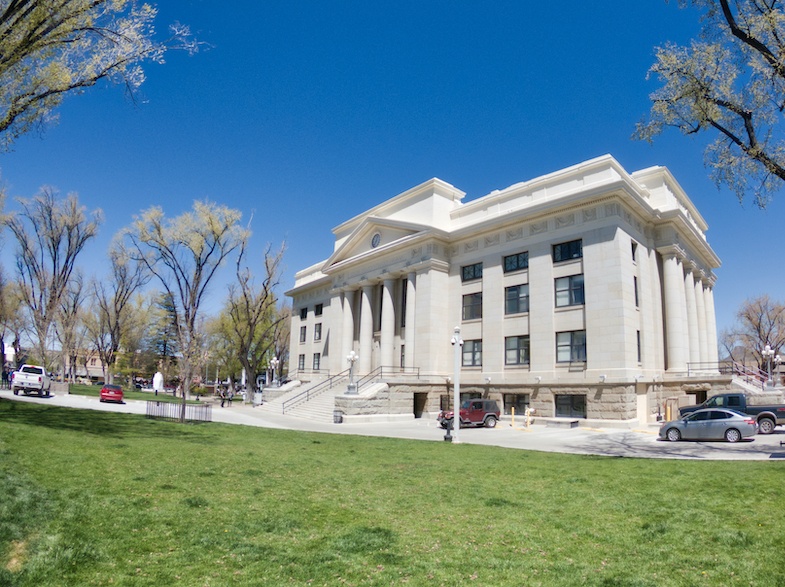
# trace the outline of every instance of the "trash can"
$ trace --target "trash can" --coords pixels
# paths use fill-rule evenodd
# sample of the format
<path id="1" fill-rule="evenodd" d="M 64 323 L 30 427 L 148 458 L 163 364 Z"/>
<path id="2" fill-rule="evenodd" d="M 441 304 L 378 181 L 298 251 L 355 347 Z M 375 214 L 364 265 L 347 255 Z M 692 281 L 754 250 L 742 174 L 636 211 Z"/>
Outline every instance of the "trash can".
<path id="1" fill-rule="evenodd" d="M 334 410 L 333 415 L 335 425 L 343 422 L 343 412 L 340 410 Z"/>

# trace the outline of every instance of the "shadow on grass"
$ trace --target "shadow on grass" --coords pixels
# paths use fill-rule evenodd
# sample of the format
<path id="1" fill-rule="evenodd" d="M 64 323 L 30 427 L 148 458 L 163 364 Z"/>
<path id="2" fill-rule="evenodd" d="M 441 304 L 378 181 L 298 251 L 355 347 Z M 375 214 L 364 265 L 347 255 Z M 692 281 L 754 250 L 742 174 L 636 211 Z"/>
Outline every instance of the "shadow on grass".
<path id="1" fill-rule="evenodd" d="M 174 438 L 204 442 L 210 442 L 212 434 L 205 434 L 204 423 L 189 423 L 183 424 L 146 419 L 139 415 L 69 408 L 11 401 L 0 398 L 0 421 L 50 429 L 72 431 L 116 439 L 139 437 L 151 437 Z"/>

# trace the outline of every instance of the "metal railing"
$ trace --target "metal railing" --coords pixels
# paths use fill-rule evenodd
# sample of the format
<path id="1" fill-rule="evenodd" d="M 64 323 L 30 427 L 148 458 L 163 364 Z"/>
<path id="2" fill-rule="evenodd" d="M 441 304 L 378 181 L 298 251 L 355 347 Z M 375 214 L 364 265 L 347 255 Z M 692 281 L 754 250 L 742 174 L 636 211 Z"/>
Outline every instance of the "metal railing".
<path id="1" fill-rule="evenodd" d="M 344 371 L 328 378 L 313 386 L 311 386 L 298 394 L 286 400 L 282 404 L 282 413 L 285 414 L 287 410 L 302 402 L 306 402 L 330 388 L 339 380 L 348 377 L 349 371 L 348 369 Z"/>
<path id="2" fill-rule="evenodd" d="M 160 419 L 174 421 L 181 421 L 183 405 L 178 402 L 164 402 L 152 400 L 146 400 L 146 417 L 150 419 Z M 212 408 L 211 404 L 185 404 L 185 421 L 196 422 L 211 422 Z"/>
<path id="3" fill-rule="evenodd" d="M 380 366 L 357 380 L 357 389 L 358 391 L 366 384 L 376 381 L 382 381 L 386 379 L 391 379 L 397 376 L 408 375 L 419 379 L 420 375 L 420 369 L 417 367 L 410 368 L 398 367 L 388 367 Z"/>
<path id="4" fill-rule="evenodd" d="M 768 377 L 768 373 L 756 367 L 751 367 L 729 359 L 728 361 L 687 363 L 687 375 L 691 376 L 699 373 L 714 372 L 739 378 L 752 385 L 759 386 L 764 389 Z"/>

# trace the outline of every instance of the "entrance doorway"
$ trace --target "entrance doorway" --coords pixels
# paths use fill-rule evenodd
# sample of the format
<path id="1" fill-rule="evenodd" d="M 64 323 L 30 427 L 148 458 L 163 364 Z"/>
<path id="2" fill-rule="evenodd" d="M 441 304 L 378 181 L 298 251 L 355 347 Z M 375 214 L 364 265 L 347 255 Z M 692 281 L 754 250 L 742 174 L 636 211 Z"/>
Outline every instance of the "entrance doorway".
<path id="1" fill-rule="evenodd" d="M 428 393 L 414 393 L 413 409 L 415 418 L 421 418 L 427 406 Z"/>

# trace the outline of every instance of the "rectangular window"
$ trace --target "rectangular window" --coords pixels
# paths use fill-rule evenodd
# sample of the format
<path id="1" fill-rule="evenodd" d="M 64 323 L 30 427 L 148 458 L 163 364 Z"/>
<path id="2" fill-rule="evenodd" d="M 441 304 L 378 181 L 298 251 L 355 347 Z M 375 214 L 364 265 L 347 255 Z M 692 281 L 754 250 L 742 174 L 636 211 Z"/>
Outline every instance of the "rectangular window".
<path id="1" fill-rule="evenodd" d="M 586 362 L 586 338 L 585 331 L 580 331 L 560 332 L 556 333 L 556 343 L 557 363 L 582 362 Z"/>
<path id="2" fill-rule="evenodd" d="M 638 245 L 635 241 L 631 241 L 631 253 L 633 262 L 637 262 L 637 253 Z"/>
<path id="3" fill-rule="evenodd" d="M 641 334 L 639 329 L 637 332 L 636 330 L 637 352 L 637 363 L 641 363 L 642 358 L 641 341 Z"/>
<path id="4" fill-rule="evenodd" d="M 307 338 L 306 331 L 307 326 L 301 326 L 300 329 L 299 338 L 299 342 L 301 343 L 305 343 Z"/>
<path id="5" fill-rule="evenodd" d="M 298 354 L 298 370 L 303 371 L 305 370 L 305 356 L 304 354 L 300 354 L 299 356 Z"/>
<path id="6" fill-rule="evenodd" d="M 320 361 L 321 357 L 320 353 L 314 353 L 313 358 L 313 370 L 317 372 L 320 368 Z"/>
<path id="7" fill-rule="evenodd" d="M 307 307 L 305 307 L 300 309 L 300 319 L 303 320 L 307 319 L 307 314 L 308 310 Z"/>
<path id="8" fill-rule="evenodd" d="M 323 304 L 316 304 L 314 312 L 315 316 L 321 316 L 323 313 Z"/>
<path id="9" fill-rule="evenodd" d="M 573 395 L 555 395 L 555 413 L 556 417 L 582 418 L 587 418 L 587 396 L 584 394 L 577 394 Z"/>
<path id="10" fill-rule="evenodd" d="M 633 276 L 635 307 L 638 308 L 639 306 L 638 282 L 637 276 Z"/>
<path id="11" fill-rule="evenodd" d="M 482 292 L 464 295 L 462 303 L 462 320 L 469 320 L 482 318 Z"/>
<path id="12" fill-rule="evenodd" d="M 314 325 L 314 341 L 320 341 L 322 336 L 322 323 L 318 323 Z"/>
<path id="13" fill-rule="evenodd" d="M 524 313 L 529 311 L 529 291 L 528 284 L 522 284 L 505 288 L 505 314 L 511 314 Z"/>
<path id="14" fill-rule="evenodd" d="M 505 365 L 528 365 L 530 361 L 529 351 L 530 347 L 529 340 L 529 335 L 525 336 L 505 337 Z"/>
<path id="15" fill-rule="evenodd" d="M 571 259 L 582 258 L 582 240 L 578 239 L 573 241 L 553 245 L 552 249 L 553 261 L 556 262 L 566 261 Z"/>
<path id="16" fill-rule="evenodd" d="M 528 267 L 528 252 L 523 252 L 503 257 L 503 269 L 504 273 L 512 272 L 529 268 Z"/>
<path id="17" fill-rule="evenodd" d="M 555 301 L 556 307 L 563 307 L 584 304 L 584 278 L 582 274 L 555 279 Z"/>
<path id="18" fill-rule="evenodd" d="M 408 279 L 404 278 L 401 282 L 402 286 L 401 293 L 401 302 L 400 321 L 400 325 L 403 329 L 406 325 L 406 315 L 407 297 L 407 293 Z"/>
<path id="19" fill-rule="evenodd" d="M 462 356 L 462 366 L 482 366 L 482 340 L 470 340 L 468 341 L 464 341 Z"/>
<path id="20" fill-rule="evenodd" d="M 530 406 L 530 394 L 504 394 L 503 398 L 504 408 L 504 415 L 511 415 L 513 407 L 516 413 L 514 414 L 523 416 L 525 414 L 525 410 Z"/>
<path id="21" fill-rule="evenodd" d="M 482 278 L 483 265 L 481 261 L 480 263 L 473 264 L 464 266 L 461 267 L 461 278 L 462 282 L 470 281 L 480 279 Z"/>

